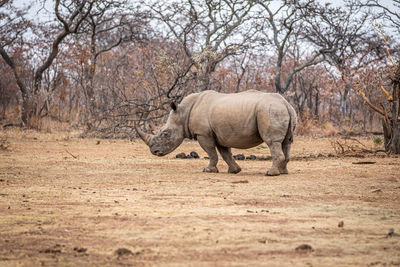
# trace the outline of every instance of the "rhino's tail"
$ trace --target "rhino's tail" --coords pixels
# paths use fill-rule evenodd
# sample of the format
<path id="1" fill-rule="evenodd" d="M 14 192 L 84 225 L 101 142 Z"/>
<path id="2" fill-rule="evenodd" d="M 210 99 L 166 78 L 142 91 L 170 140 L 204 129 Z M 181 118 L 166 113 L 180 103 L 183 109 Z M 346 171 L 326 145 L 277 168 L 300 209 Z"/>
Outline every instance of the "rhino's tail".
<path id="1" fill-rule="evenodd" d="M 288 128 L 284 141 L 284 143 L 288 143 L 286 142 L 292 143 L 293 141 L 294 133 L 297 123 L 297 116 L 295 111 L 293 107 L 288 103 L 287 102 L 287 107 L 290 119 L 289 121 Z"/>

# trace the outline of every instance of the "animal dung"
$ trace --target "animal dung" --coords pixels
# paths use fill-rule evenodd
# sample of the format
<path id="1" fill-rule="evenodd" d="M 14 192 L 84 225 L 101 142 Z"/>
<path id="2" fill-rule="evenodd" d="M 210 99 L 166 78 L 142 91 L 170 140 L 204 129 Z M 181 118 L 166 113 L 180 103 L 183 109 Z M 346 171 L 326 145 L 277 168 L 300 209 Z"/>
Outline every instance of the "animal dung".
<path id="1" fill-rule="evenodd" d="M 187 158 L 186 154 L 183 152 L 179 153 L 176 155 L 176 158 L 180 158 L 183 159 Z"/>
<path id="2" fill-rule="evenodd" d="M 191 153 L 190 151 L 190 156 L 193 158 L 199 158 L 199 156 L 197 152 L 193 151 Z"/>
<path id="3" fill-rule="evenodd" d="M 193 151 L 191 152 L 189 152 L 191 153 L 187 155 L 183 152 L 179 153 L 174 157 L 182 159 L 200 158 L 197 152 Z"/>
<path id="4" fill-rule="evenodd" d="M 245 160 L 245 158 L 244 154 L 236 154 L 238 155 L 234 155 L 233 158 L 237 160 Z"/>

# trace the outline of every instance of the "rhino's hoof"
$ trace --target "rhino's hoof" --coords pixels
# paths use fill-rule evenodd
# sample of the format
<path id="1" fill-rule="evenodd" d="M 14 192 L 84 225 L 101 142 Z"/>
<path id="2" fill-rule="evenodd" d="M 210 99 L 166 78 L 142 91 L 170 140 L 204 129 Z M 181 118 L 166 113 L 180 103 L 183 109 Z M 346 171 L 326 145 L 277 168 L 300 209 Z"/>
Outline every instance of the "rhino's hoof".
<path id="1" fill-rule="evenodd" d="M 216 167 L 212 167 L 212 168 L 207 167 L 203 169 L 203 172 L 212 173 L 218 173 L 219 172 L 217 168 Z"/>
<path id="2" fill-rule="evenodd" d="M 241 168 L 240 167 L 234 168 L 229 167 L 228 169 L 228 173 L 231 173 L 236 174 L 240 172 L 241 170 Z"/>
<path id="3" fill-rule="evenodd" d="M 266 176 L 276 176 L 280 175 L 280 174 L 279 170 L 268 170 L 266 174 Z"/>
<path id="4" fill-rule="evenodd" d="M 288 170 L 285 168 L 286 169 L 280 170 L 280 174 L 288 174 Z"/>

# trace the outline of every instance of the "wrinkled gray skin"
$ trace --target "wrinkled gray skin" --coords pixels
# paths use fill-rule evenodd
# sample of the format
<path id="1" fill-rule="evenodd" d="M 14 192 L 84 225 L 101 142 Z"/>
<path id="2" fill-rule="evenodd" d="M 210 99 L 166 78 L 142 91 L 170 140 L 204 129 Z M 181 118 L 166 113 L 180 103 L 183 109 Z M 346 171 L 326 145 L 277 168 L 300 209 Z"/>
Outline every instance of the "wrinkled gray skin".
<path id="1" fill-rule="evenodd" d="M 232 157 L 231 148 L 237 148 L 244 149 L 253 147 L 265 142 L 269 147 L 272 158 L 272 167 L 267 171 L 266 175 L 288 174 L 287 165 L 289 158 L 290 147 L 293 140 L 293 134 L 297 121 L 297 117 L 294 109 L 281 95 L 272 93 L 265 93 L 253 90 L 243 92 L 234 94 L 224 94 L 213 91 L 208 91 L 192 94 L 183 99 L 179 105 L 171 104 L 172 109 L 165 125 L 154 135 L 145 133 L 139 128 L 135 126 L 139 135 L 150 148 L 151 153 L 158 156 L 164 156 L 176 149 L 182 142 L 186 138 L 198 140 L 199 144 L 208 154 L 210 161 L 204 172 L 218 172 L 217 165 L 218 157 L 216 147 L 229 168 L 228 173 L 237 173 L 242 170 Z"/>

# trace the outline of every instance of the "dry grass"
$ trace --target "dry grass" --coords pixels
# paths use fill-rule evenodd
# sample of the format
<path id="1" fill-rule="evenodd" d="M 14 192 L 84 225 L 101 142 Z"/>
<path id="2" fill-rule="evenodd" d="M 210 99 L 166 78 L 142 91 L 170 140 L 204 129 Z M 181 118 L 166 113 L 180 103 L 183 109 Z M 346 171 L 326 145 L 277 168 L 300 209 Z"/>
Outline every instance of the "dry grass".
<path id="1" fill-rule="evenodd" d="M 7 138 L 3 137 L 0 136 L 0 150 L 8 150 L 10 145 L 8 141 L 7 142 Z"/>
<path id="2" fill-rule="evenodd" d="M 152 156 L 141 141 L 78 139 L 76 133 L 40 133 L 14 130 L 1 133 L 10 144 L 11 150 L 0 152 L 0 265 L 12 266 L 65 265 L 107 265 L 175 265 L 252 266 L 265 265 L 369 266 L 400 265 L 400 237 L 393 235 L 388 238 L 389 229 L 394 228 L 395 233 L 400 232 L 400 159 L 396 157 L 384 157 L 364 154 L 373 164 L 367 165 L 351 164 L 361 159 L 352 157 L 323 157 L 334 153 L 330 138 L 296 138 L 291 154 L 297 159 L 289 163 L 289 175 L 267 177 L 263 176 L 271 161 L 239 161 L 243 171 L 236 175 L 226 173 L 228 167 L 221 160 L 218 165 L 219 175 L 200 172 L 207 163 L 204 159 L 174 159 L 175 154 L 194 150 L 205 156 L 196 142 L 185 142 L 171 155 L 161 158 Z M 270 155 L 264 144 L 250 150 L 233 152 L 265 156 Z M 361 139 L 365 147 L 375 147 L 371 139 Z"/>

